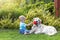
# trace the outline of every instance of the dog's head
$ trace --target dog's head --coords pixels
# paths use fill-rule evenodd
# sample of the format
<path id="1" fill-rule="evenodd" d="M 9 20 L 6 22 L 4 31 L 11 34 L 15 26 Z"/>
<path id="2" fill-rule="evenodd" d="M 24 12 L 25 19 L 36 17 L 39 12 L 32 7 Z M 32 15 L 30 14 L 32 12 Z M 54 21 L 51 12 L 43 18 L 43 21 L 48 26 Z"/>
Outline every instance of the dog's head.
<path id="1" fill-rule="evenodd" d="M 33 24 L 37 25 L 41 24 L 41 19 L 39 19 L 38 17 L 33 19 Z"/>

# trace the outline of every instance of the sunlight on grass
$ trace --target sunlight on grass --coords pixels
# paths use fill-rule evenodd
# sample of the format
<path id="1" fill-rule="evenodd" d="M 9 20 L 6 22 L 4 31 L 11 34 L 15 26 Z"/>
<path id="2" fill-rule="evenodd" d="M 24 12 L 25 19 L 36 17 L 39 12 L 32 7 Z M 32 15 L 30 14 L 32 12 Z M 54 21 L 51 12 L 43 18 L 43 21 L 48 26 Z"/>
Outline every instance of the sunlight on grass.
<path id="1" fill-rule="evenodd" d="M 34 35 L 36 34 L 24 35 L 19 33 L 18 30 L 1 30 L 0 33 L 0 40 L 60 40 L 60 32 L 53 36 L 49 36 L 44 34 L 40 34 Z"/>

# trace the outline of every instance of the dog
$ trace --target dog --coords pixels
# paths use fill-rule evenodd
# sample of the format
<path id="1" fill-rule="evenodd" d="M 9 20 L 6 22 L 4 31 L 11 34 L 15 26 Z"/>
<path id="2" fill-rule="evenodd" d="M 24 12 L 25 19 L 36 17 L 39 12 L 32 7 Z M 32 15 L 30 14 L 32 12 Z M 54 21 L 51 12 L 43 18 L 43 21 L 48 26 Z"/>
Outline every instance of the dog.
<path id="1" fill-rule="evenodd" d="M 33 25 L 31 29 L 30 33 L 38 34 L 43 33 L 49 35 L 53 35 L 57 33 L 57 31 L 53 26 L 49 26 L 42 24 L 41 18 L 40 20 L 37 16 L 37 18 L 34 18 L 33 21 Z"/>

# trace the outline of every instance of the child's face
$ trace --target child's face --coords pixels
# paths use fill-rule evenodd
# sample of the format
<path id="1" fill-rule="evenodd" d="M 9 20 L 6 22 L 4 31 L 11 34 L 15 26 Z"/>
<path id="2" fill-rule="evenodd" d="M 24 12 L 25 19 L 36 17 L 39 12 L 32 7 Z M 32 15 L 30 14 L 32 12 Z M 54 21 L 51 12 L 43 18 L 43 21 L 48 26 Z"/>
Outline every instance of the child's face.
<path id="1" fill-rule="evenodd" d="M 25 21 L 26 19 L 27 18 L 23 17 L 22 20 Z"/>
<path id="2" fill-rule="evenodd" d="M 25 16 L 21 16 L 19 17 L 20 21 L 24 22 L 26 20 Z"/>

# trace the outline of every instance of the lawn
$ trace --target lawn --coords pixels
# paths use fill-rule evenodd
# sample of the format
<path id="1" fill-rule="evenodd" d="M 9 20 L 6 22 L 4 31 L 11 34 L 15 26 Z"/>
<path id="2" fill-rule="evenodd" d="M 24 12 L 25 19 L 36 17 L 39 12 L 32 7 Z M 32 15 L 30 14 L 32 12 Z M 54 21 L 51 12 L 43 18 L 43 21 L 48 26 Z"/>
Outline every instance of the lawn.
<path id="1" fill-rule="evenodd" d="M 25 35 L 20 34 L 18 30 L 14 29 L 16 30 L 10 30 L 12 29 L 8 30 L 9 29 L 5 30 L 0 30 L 0 40 L 60 40 L 60 33 L 59 31 L 56 35 L 52 36 L 49 36 L 44 34 L 40 34 L 36 35 L 35 34 Z"/>

